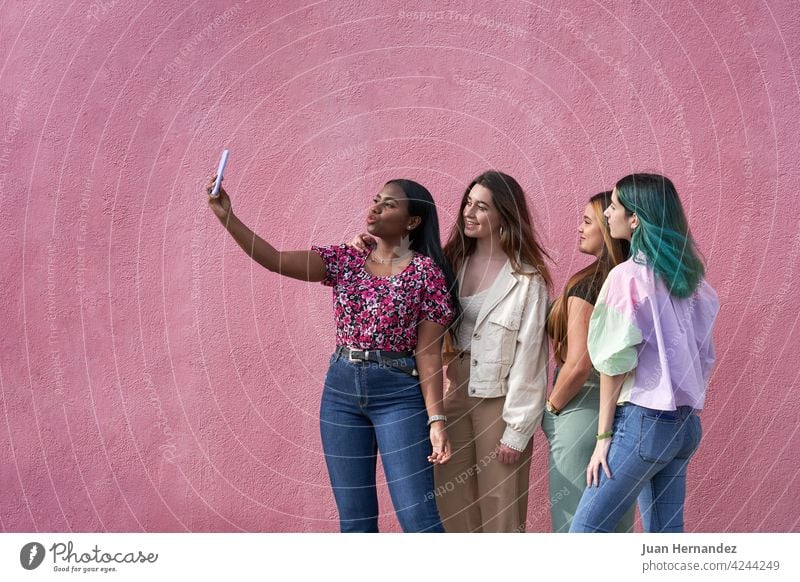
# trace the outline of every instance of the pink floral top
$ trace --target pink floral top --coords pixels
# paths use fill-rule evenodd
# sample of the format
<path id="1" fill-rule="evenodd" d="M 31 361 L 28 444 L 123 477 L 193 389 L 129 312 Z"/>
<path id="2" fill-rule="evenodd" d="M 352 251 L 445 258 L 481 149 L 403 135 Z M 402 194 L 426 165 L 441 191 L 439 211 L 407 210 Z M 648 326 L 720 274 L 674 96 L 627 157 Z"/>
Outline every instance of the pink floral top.
<path id="1" fill-rule="evenodd" d="M 381 277 L 370 274 L 365 267 L 367 254 L 343 244 L 327 246 L 312 246 L 312 250 L 318 253 L 325 263 L 327 274 L 322 284 L 333 287 L 334 310 L 337 345 L 367 350 L 413 351 L 417 343 L 417 324 L 422 320 L 429 320 L 444 326 L 449 325 L 453 317 L 451 300 L 443 273 L 431 258 L 415 252 L 408 267 L 397 275 Z"/>

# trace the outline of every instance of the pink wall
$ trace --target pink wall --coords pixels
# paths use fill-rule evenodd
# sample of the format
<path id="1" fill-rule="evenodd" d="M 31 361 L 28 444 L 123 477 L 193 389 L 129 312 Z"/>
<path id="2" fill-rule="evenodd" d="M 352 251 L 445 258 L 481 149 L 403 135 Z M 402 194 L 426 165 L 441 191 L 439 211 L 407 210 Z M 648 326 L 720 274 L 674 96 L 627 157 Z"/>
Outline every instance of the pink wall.
<path id="1" fill-rule="evenodd" d="M 329 288 L 283 280 L 257 267 L 231 241 L 208 209 L 201 187 L 224 145 L 232 150 L 227 183 L 238 215 L 267 239 L 286 249 L 347 240 L 362 228 L 367 201 L 385 180 L 399 176 L 417 178 L 437 197 L 446 230 L 467 180 L 488 167 L 504 169 L 525 185 L 542 238 L 557 260 L 557 284 L 587 261 L 576 250 L 576 226 L 586 198 L 630 171 L 649 170 L 669 174 L 677 184 L 723 305 L 716 336 L 718 359 L 703 417 L 706 438 L 690 469 L 687 529 L 698 531 L 798 531 L 798 299 L 792 284 L 800 271 L 798 76 L 800 17 L 795 3 L 574 2 L 569 11 L 559 2 L 317 2 L 303 7 L 295 2 L 96 2 L 53 3 L 26 1 L 4 2 L 0 11 L 0 240 L 3 252 L 0 372 L 0 525 L 4 531 L 335 531 L 337 522 L 318 437 L 318 401 L 333 334 Z M 545 440 L 539 432 L 531 480 L 530 531 L 548 531 Z M 384 490 L 382 528 L 398 529 Z"/>

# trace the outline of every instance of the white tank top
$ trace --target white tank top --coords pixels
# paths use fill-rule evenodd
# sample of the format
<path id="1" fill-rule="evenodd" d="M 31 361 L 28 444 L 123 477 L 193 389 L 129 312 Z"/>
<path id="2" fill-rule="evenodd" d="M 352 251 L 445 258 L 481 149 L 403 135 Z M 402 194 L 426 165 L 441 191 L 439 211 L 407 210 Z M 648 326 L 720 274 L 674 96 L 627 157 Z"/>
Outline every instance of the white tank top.
<path id="1" fill-rule="evenodd" d="M 470 351 L 472 335 L 482 306 L 484 302 L 489 289 L 485 290 L 470 296 L 458 296 L 464 313 L 457 333 L 458 346 L 460 350 Z"/>

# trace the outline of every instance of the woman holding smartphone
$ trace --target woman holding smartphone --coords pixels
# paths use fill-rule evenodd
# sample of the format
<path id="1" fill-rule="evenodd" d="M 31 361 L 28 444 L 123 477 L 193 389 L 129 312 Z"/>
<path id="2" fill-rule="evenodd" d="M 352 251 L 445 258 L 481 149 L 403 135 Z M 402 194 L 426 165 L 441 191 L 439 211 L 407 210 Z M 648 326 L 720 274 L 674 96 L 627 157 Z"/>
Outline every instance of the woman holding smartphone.
<path id="1" fill-rule="evenodd" d="M 633 174 L 621 179 L 613 190 L 611 203 L 605 212 L 612 237 L 631 241 L 631 258 L 611 270 L 599 294 L 589 325 L 588 348 L 592 364 L 601 374 L 601 399 L 595 449 L 586 471 L 587 485 L 570 528 L 571 532 L 607 532 L 613 530 L 629 507 L 638 499 L 644 529 L 648 532 L 682 532 L 687 466 L 700 441 L 702 432 L 698 413 L 703 407 L 706 390 L 715 358 L 711 335 L 719 309 L 717 294 L 704 279 L 705 268 L 697 250 L 675 187 L 669 179 L 655 174 Z"/>
<path id="2" fill-rule="evenodd" d="M 542 420 L 542 428 L 550 444 L 549 467 L 548 471 L 552 528 L 555 533 L 567 533 L 586 484 L 586 468 L 596 444 L 595 431 L 598 420 L 600 397 L 600 375 L 592 366 L 587 349 L 589 321 L 600 290 L 611 269 L 629 257 L 629 244 L 627 240 L 612 238 L 603 212 L 611 204 L 611 191 L 594 195 L 584 209 L 579 232 L 579 251 L 595 257 L 595 261 L 570 277 L 562 293 L 553 303 L 548 316 L 547 329 L 553 344 L 556 365 L 552 391 L 546 403 L 546 411 Z M 617 526 L 617 531 L 632 531 L 635 511 L 632 504 Z"/>
<path id="3" fill-rule="evenodd" d="M 366 254 L 345 245 L 313 246 L 311 250 L 279 251 L 252 232 L 232 211 L 229 195 L 222 188 L 218 198 L 209 197 L 209 206 L 240 247 L 257 262 L 269 270 L 299 280 L 320 282 L 333 288 L 337 346 L 330 359 L 320 407 L 321 436 L 327 466 L 343 532 L 378 532 L 378 504 L 376 486 L 376 464 L 379 451 L 396 514 L 404 532 L 442 532 L 443 528 L 435 505 L 427 502 L 434 489 L 433 466 L 448 462 L 451 455 L 442 402 L 442 338 L 458 310 L 454 277 L 442 253 L 436 209 L 430 193 L 416 182 L 401 179 L 388 181 L 374 197 L 367 219 L 367 229 L 378 245 Z M 211 194 L 213 177 L 205 189 Z"/>

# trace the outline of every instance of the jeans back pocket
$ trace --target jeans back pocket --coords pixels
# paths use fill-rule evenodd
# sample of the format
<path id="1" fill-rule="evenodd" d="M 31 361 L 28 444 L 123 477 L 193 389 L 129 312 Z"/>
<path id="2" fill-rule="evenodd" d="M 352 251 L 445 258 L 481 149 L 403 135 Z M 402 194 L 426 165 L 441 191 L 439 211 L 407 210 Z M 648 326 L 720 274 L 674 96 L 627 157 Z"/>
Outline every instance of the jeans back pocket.
<path id="1" fill-rule="evenodd" d="M 682 444 L 682 436 L 681 432 L 682 420 L 669 413 L 645 413 L 641 418 L 641 429 L 639 445 L 639 455 L 646 462 L 661 464 L 665 464 L 673 460 L 680 451 Z"/>
<path id="2" fill-rule="evenodd" d="M 680 458 L 690 458 L 696 452 L 702 438 L 702 429 L 699 417 L 695 414 L 692 414 L 685 419 L 683 426 L 683 440 L 681 449 L 677 455 Z"/>

